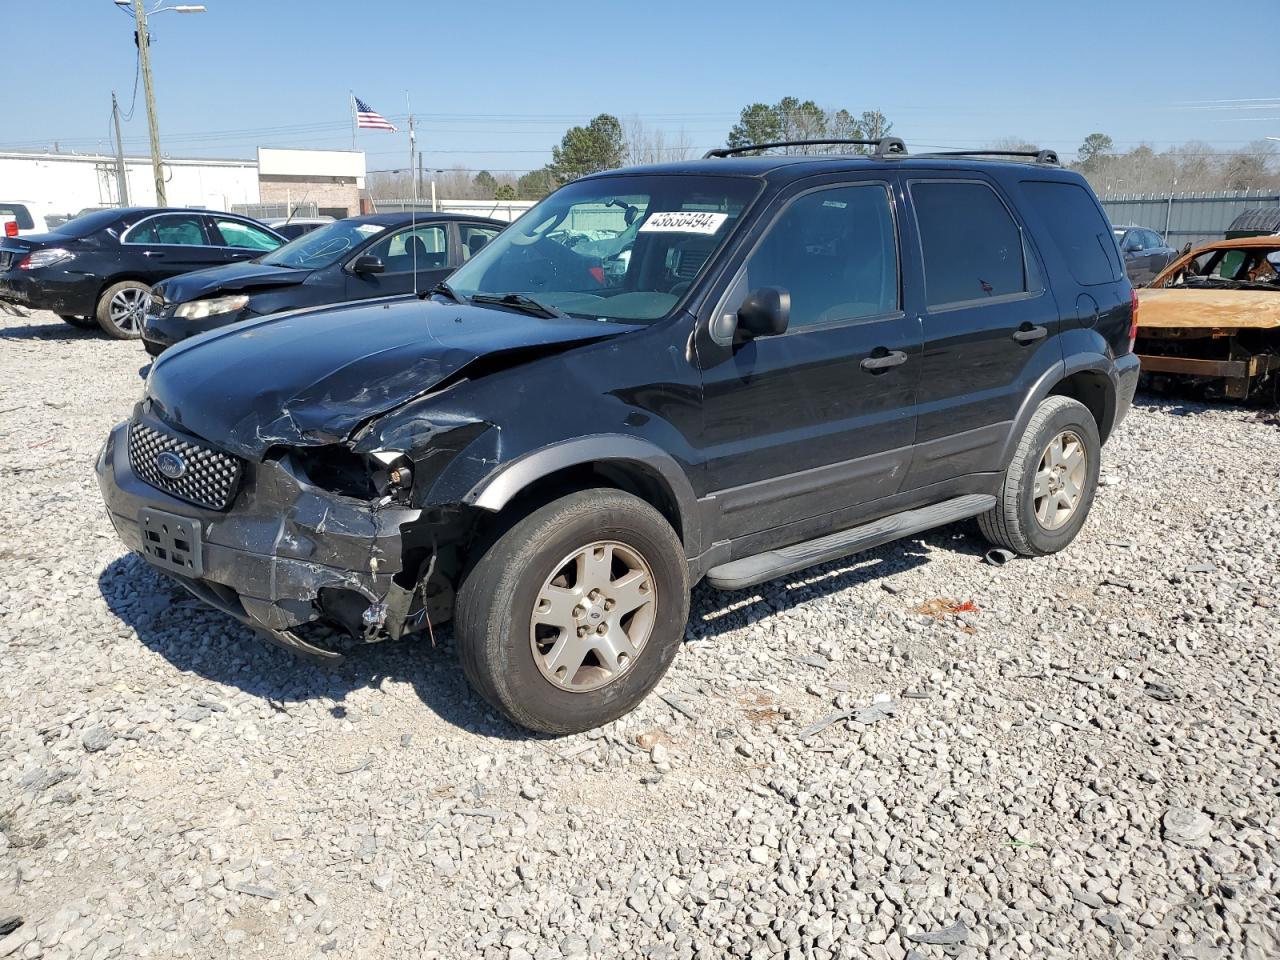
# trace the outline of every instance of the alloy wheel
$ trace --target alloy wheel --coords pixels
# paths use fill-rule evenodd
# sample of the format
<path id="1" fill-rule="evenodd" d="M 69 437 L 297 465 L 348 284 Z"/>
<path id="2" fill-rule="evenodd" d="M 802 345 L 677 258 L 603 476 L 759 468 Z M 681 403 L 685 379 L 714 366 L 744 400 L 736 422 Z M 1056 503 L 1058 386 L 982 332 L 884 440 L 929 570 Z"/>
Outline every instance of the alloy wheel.
<path id="1" fill-rule="evenodd" d="M 1055 435 L 1043 452 L 1035 477 L 1033 499 L 1035 516 L 1040 526 L 1047 530 L 1056 530 L 1065 525 L 1075 514 L 1083 498 L 1088 466 L 1087 451 L 1080 437 L 1073 431 L 1068 430 Z"/>
<path id="2" fill-rule="evenodd" d="M 113 295 L 109 304 L 109 316 L 113 325 L 123 332 L 132 334 L 140 331 L 142 322 L 149 299 L 149 293 L 146 289 L 129 287 L 119 290 Z"/>
<path id="3" fill-rule="evenodd" d="M 595 690 L 617 680 L 634 664 L 653 630 L 657 606 L 656 584 L 650 565 L 636 549 L 615 541 L 598 541 L 575 551 L 557 564 L 537 594 L 530 622 L 530 641 L 534 660 L 543 676 L 555 686 L 574 693 Z"/>

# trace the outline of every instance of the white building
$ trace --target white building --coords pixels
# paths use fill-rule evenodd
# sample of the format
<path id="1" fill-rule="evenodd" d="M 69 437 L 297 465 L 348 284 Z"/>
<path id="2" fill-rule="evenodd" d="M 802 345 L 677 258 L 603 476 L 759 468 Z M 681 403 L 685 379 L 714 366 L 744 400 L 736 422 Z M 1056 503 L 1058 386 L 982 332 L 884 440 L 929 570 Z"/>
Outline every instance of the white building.
<path id="1" fill-rule="evenodd" d="M 0 200 L 27 201 L 42 204 L 60 214 L 73 214 L 87 207 L 118 205 L 116 158 L 110 155 L 0 152 Z M 168 205 L 229 210 L 233 204 L 256 203 L 259 199 L 258 166 L 253 160 L 231 160 L 166 158 L 163 165 Z M 130 205 L 147 206 L 156 204 L 152 165 L 149 157 L 125 157 L 125 161 Z"/>

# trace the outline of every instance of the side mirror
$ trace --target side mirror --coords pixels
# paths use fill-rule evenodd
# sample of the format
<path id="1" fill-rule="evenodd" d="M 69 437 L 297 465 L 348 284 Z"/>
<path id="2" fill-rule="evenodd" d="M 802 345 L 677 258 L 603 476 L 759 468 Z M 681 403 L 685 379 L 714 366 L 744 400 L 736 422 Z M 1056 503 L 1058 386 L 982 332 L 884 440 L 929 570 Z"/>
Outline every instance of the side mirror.
<path id="1" fill-rule="evenodd" d="M 375 256 L 367 255 L 363 255 L 356 258 L 352 263 L 350 267 L 351 272 L 358 275 L 373 274 L 379 274 L 384 272 L 385 267 L 381 259 Z"/>
<path id="2" fill-rule="evenodd" d="M 1129 253 L 1136 252 L 1140 249 L 1140 243 L 1135 239 L 1129 239 L 1124 242 L 1122 248 L 1123 252 Z"/>
<path id="3" fill-rule="evenodd" d="M 737 310 L 737 336 L 741 339 L 779 335 L 787 330 L 790 316 L 791 300 L 788 290 L 777 287 L 762 287 L 750 293 Z"/>

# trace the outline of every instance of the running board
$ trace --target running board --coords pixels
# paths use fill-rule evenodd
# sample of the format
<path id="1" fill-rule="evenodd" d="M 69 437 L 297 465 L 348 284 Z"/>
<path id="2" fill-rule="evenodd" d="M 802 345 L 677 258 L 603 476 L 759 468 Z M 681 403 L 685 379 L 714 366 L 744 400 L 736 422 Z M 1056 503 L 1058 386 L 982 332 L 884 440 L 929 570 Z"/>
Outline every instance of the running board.
<path id="1" fill-rule="evenodd" d="M 818 564 L 837 559 L 908 536 L 983 513 L 996 505 L 996 496 L 984 494 L 970 494 L 925 507 L 906 511 L 819 538 L 721 564 L 707 571 L 707 579 L 713 587 L 723 590 L 735 590 L 758 584 Z"/>

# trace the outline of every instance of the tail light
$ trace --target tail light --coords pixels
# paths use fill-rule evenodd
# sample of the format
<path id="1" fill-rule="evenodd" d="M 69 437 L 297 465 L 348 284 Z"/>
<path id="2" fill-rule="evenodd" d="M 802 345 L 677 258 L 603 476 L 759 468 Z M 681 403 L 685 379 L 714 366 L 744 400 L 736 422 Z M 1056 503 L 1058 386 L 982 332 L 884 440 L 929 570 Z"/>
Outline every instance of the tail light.
<path id="1" fill-rule="evenodd" d="M 16 220 L 7 220 L 4 226 L 5 236 L 10 237 L 17 237 L 19 234 L 19 229 Z"/>
<path id="2" fill-rule="evenodd" d="M 1136 290 L 1131 289 L 1131 321 L 1129 331 L 1129 351 L 1132 352 L 1135 346 L 1138 330 L 1139 314 L 1139 300 Z"/>

